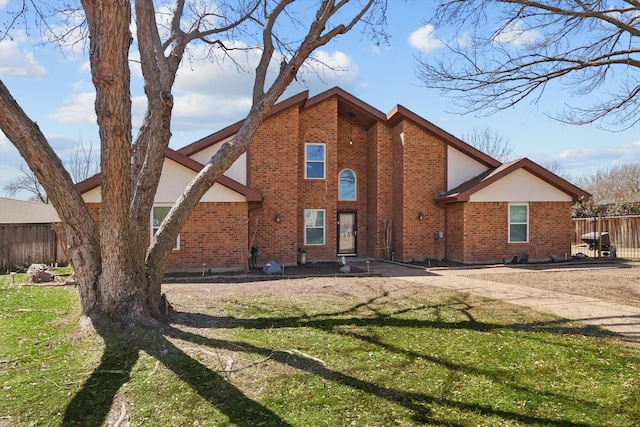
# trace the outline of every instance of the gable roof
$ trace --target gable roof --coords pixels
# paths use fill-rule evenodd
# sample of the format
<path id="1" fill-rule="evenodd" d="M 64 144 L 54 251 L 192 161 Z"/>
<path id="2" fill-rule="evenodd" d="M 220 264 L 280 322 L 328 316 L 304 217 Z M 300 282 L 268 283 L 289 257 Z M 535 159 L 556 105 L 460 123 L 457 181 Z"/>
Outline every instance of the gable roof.
<path id="1" fill-rule="evenodd" d="M 0 197 L 0 224 L 43 224 L 60 222 L 60 219 L 55 209 L 52 205 L 43 203 L 18 200 Z"/>
<path id="2" fill-rule="evenodd" d="M 590 194 L 567 181 L 532 161 L 526 158 L 506 163 L 485 172 L 463 183 L 457 187 L 435 197 L 436 203 L 449 203 L 469 201 L 471 195 L 518 170 L 524 170 L 539 178 L 568 195 L 571 196 L 573 202 L 588 200 L 591 196 Z"/>
<path id="3" fill-rule="evenodd" d="M 382 123 L 388 126 L 395 126 L 403 120 L 410 120 L 420 127 L 436 135 L 450 145 L 472 158 L 489 167 L 499 167 L 500 162 L 450 134 L 437 126 L 402 106 L 396 105 L 387 115 L 337 86 L 326 91 L 309 98 L 309 92 L 305 91 L 293 96 L 274 105 L 269 113 L 267 118 L 289 108 L 297 107 L 303 110 L 312 107 L 333 97 L 337 97 L 338 103 L 338 114 L 349 117 L 352 121 L 365 129 L 369 129 L 377 123 Z M 241 120 L 219 131 L 209 135 L 178 150 L 181 155 L 190 156 L 204 149 L 221 142 L 237 133 L 245 121 Z"/>
<path id="4" fill-rule="evenodd" d="M 261 193 L 246 186 L 224 175 L 218 178 L 216 182 L 244 196 L 248 202 L 258 202 L 262 201 L 263 197 Z M 181 165 L 197 173 L 204 167 L 204 165 L 168 147 L 165 151 L 165 157 L 172 160 Z M 77 184 L 77 187 L 80 193 L 85 193 L 101 185 L 101 174 L 99 173 L 90 178 Z"/>

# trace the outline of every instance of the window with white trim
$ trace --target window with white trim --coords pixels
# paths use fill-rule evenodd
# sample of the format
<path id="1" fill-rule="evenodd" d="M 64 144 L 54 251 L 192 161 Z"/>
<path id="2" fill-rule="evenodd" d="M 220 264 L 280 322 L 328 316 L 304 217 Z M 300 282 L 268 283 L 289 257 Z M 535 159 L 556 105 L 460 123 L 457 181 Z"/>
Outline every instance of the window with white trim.
<path id="1" fill-rule="evenodd" d="M 347 201 L 354 201 L 357 199 L 356 182 L 356 175 L 354 171 L 350 169 L 345 169 L 340 172 L 339 177 L 338 200 Z"/>
<path id="2" fill-rule="evenodd" d="M 167 215 L 171 208 L 171 206 L 153 206 L 151 214 L 151 239 L 155 235 L 158 230 L 164 219 Z M 178 235 L 174 244 L 173 250 L 180 250 L 180 236 Z"/>
<path id="3" fill-rule="evenodd" d="M 509 204 L 509 243 L 519 243 L 528 242 L 528 233 L 529 229 L 528 225 L 529 213 L 529 205 L 525 203 L 523 204 Z"/>
<path id="4" fill-rule="evenodd" d="M 305 218 L 304 225 L 305 229 L 305 233 L 304 237 L 305 245 L 325 245 L 325 209 L 304 209 Z"/>
<path id="5" fill-rule="evenodd" d="M 325 172 L 326 150 L 325 144 L 321 143 L 305 143 L 305 179 L 325 179 Z"/>

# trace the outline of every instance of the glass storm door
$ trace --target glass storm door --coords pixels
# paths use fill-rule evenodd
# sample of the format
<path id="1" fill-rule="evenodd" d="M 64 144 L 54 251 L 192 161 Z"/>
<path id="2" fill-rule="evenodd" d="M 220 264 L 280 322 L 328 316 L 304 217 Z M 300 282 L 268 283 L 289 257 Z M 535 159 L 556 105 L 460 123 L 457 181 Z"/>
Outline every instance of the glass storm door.
<path id="1" fill-rule="evenodd" d="M 357 216 L 356 212 L 338 212 L 338 255 L 357 255 L 357 239 L 357 221 L 356 223 Z"/>

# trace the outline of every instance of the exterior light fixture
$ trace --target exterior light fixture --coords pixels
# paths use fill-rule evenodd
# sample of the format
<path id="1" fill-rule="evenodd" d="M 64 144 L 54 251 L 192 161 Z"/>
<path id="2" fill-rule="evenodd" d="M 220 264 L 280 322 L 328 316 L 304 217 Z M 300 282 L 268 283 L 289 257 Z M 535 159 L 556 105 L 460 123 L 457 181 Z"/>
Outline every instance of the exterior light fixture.
<path id="1" fill-rule="evenodd" d="M 282 216 L 278 213 L 276 213 L 275 217 L 275 221 L 276 223 L 280 223 L 282 220 Z"/>
<path id="2" fill-rule="evenodd" d="M 419 220 L 423 220 L 424 218 L 424 214 L 423 212 L 419 212 L 418 214 L 418 218 Z"/>

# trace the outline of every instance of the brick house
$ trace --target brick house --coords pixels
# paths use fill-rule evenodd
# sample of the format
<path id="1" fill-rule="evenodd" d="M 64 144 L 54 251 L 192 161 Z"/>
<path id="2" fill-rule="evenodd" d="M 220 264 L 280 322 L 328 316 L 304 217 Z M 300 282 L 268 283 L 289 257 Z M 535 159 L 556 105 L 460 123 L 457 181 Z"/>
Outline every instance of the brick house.
<path id="1" fill-rule="evenodd" d="M 169 270 L 232 270 L 246 267 L 252 246 L 257 248 L 258 264 L 274 259 L 285 266 L 297 263 L 303 250 L 308 260 L 333 260 L 338 256 L 365 256 L 402 261 L 442 258 L 467 263 L 495 262 L 528 253 L 531 261 L 562 257 L 571 251 L 571 203 L 588 198 L 589 194 L 527 159 L 502 164 L 401 106 L 385 114 L 337 87 L 315 96 L 311 97 L 305 92 L 276 104 L 248 149 L 206 194 L 181 232 L 169 261 Z M 168 148 L 150 222 L 150 235 L 189 181 L 222 145 L 233 137 L 243 123 L 239 122 L 175 151 Z M 96 213 L 100 202 L 99 180 L 97 176 L 78 185 L 86 200 Z"/>

